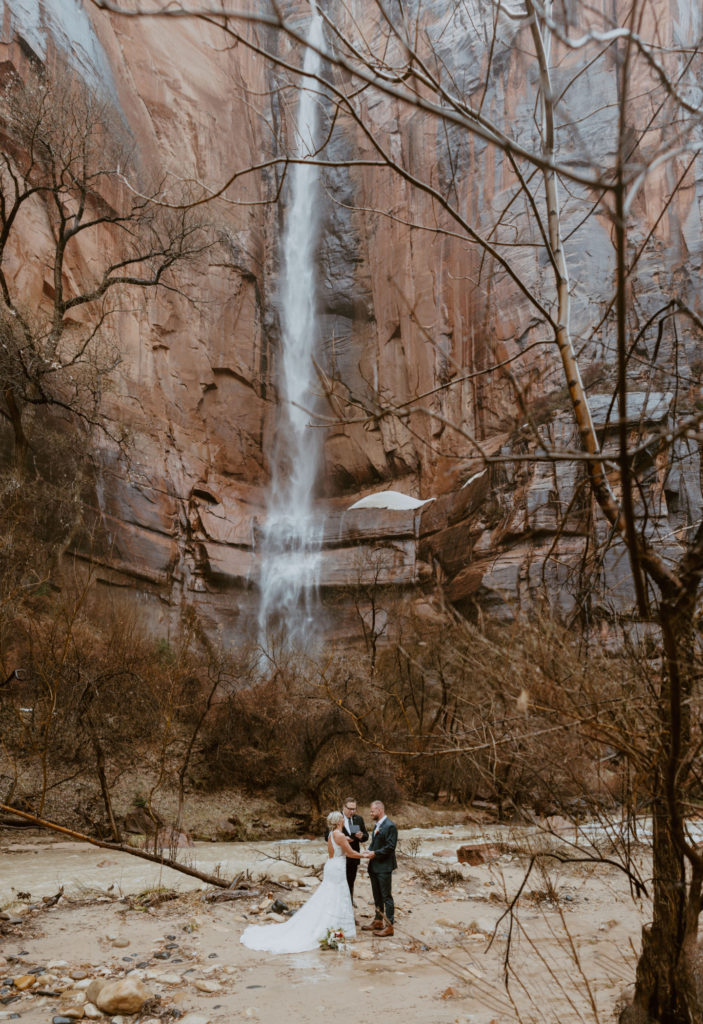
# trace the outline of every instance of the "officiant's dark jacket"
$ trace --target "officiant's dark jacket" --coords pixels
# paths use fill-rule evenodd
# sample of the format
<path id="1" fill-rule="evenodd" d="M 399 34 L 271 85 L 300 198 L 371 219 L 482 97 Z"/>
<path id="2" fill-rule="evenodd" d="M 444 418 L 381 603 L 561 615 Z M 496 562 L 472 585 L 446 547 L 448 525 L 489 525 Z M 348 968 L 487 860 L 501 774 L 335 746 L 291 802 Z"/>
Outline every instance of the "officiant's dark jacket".
<path id="1" fill-rule="evenodd" d="M 345 824 L 342 829 L 343 834 L 349 837 L 352 849 L 359 853 L 361 843 L 367 842 L 368 838 L 368 834 L 362 816 L 357 813 L 351 816 L 352 828 L 351 834 L 347 829 Z M 353 833 L 362 832 L 362 839 L 357 839 Z M 350 863 L 359 863 L 353 861 Z"/>
<path id="2" fill-rule="evenodd" d="M 373 834 L 368 849 L 374 852 L 375 856 L 369 862 L 368 868 L 369 874 L 388 874 L 397 868 L 396 849 L 398 835 L 396 826 L 390 819 L 386 818 Z"/>

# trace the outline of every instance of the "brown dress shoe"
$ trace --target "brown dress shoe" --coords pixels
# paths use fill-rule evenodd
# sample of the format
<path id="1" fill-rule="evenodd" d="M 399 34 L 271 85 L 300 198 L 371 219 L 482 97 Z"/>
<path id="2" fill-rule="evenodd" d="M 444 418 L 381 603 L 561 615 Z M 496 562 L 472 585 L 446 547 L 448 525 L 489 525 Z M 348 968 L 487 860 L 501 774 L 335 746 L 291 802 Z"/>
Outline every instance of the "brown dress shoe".
<path id="1" fill-rule="evenodd" d="M 393 925 L 389 924 L 383 929 L 376 932 L 376 937 L 389 937 L 394 935 Z"/>
<path id="2" fill-rule="evenodd" d="M 362 926 L 361 930 L 370 931 L 378 931 L 384 929 L 384 922 L 380 919 L 376 919 L 368 924 Z"/>

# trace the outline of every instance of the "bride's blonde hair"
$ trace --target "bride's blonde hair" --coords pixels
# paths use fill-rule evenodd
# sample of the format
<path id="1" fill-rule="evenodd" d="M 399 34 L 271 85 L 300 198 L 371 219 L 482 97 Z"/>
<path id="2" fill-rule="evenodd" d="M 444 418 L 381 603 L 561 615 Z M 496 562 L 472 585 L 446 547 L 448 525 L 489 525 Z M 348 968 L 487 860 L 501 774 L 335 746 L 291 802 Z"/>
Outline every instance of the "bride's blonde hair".
<path id="1" fill-rule="evenodd" d="M 331 831 L 343 820 L 343 816 L 341 812 L 337 811 L 332 811 L 327 817 L 327 824 Z"/>

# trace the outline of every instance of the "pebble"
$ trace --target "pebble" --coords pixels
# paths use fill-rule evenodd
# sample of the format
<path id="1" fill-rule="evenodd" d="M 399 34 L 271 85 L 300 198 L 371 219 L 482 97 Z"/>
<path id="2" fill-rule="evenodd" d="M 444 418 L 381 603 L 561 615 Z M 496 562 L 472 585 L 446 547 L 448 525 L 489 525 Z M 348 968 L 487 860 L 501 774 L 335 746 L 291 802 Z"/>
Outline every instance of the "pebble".
<path id="1" fill-rule="evenodd" d="M 21 991 L 31 988 L 36 983 L 36 976 L 30 974 L 28 975 L 23 975 L 13 978 L 13 983 L 14 987 Z"/>
<path id="2" fill-rule="evenodd" d="M 67 968 L 69 966 L 67 961 L 63 960 L 55 960 L 49 962 L 47 966 L 49 970 L 58 970 Z"/>
<path id="3" fill-rule="evenodd" d="M 75 981 L 79 981 L 88 978 L 88 973 L 84 970 L 77 969 L 67 972 L 69 973 L 69 977 Z"/>
<path id="4" fill-rule="evenodd" d="M 64 991 L 61 997 L 62 1004 L 77 1006 L 83 1006 L 88 1001 L 87 996 L 85 991 L 81 991 L 74 989 Z M 62 1013 L 64 1009 L 62 1005 Z"/>
<path id="5" fill-rule="evenodd" d="M 173 985 L 177 985 L 182 983 L 182 978 L 180 975 L 173 973 L 161 973 L 153 970 L 145 972 L 145 980 L 156 981 L 164 984 Z"/>
<path id="6" fill-rule="evenodd" d="M 207 993 L 214 993 L 220 991 L 220 986 L 218 982 L 205 979 L 198 979 L 194 981 L 194 986 L 200 991 Z"/>
<path id="7" fill-rule="evenodd" d="M 93 1003 L 87 1002 L 84 1007 L 84 1014 L 85 1018 L 92 1020 L 98 1020 L 102 1018 L 102 1013 Z"/>
<path id="8" fill-rule="evenodd" d="M 88 1002 L 96 1005 L 99 993 L 107 982 L 103 979 L 93 979 L 87 987 L 86 991 L 86 995 Z"/>
<path id="9" fill-rule="evenodd" d="M 72 1018 L 60 1015 L 57 1015 L 52 1018 L 52 1024 L 73 1024 L 73 1020 Z"/>
<path id="10" fill-rule="evenodd" d="M 375 959 L 375 955 L 372 951 L 365 949 L 353 949 L 351 953 L 352 958 L 361 960 L 366 961 L 370 961 Z"/>
<path id="11" fill-rule="evenodd" d="M 117 936 L 113 938 L 108 936 L 108 938 L 112 943 L 113 946 L 117 948 L 125 948 L 129 946 L 130 940 L 124 937 Z"/>
<path id="12" fill-rule="evenodd" d="M 440 998 L 444 1000 L 460 998 L 462 994 L 459 989 L 453 986 L 450 986 L 441 993 Z"/>

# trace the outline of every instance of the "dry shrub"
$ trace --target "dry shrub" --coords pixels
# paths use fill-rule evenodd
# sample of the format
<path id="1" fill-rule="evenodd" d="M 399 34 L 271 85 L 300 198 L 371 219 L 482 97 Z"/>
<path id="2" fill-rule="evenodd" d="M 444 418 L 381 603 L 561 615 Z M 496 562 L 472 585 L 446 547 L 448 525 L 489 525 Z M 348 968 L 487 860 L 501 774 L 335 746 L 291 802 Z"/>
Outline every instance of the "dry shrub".
<path id="1" fill-rule="evenodd" d="M 652 677 L 652 660 L 640 647 L 624 644 L 614 652 L 604 652 L 599 643 L 566 629 L 550 618 L 521 619 L 508 626 L 491 623 L 479 625 L 453 620 L 434 632 L 408 618 L 401 626 L 398 639 L 379 651 L 372 677 L 326 672 L 328 699 L 347 707 L 366 742 L 380 752 L 394 752 L 392 759 L 405 794 L 420 799 L 449 799 L 465 804 L 480 798 L 497 804 L 499 816 L 525 805 L 545 814 L 586 815 L 624 798 L 629 779 L 622 767 L 622 750 L 636 741 L 646 742 L 646 716 Z"/>
<path id="2" fill-rule="evenodd" d="M 122 615 L 106 616 L 100 627 L 88 617 L 83 607 L 92 582 L 89 573 L 76 574 L 73 587 L 32 594 L 15 610 L 2 612 L 3 633 L 13 641 L 0 649 L 0 663 L 5 679 L 13 667 L 20 667 L 19 678 L 11 678 L 0 691 L 0 797 L 6 802 L 17 800 L 40 815 L 55 809 L 65 820 L 100 833 L 114 832 L 117 815 L 112 806 L 113 792 L 123 772 L 140 768 L 148 811 L 155 793 L 162 787 L 183 788 L 199 726 L 207 713 L 209 693 L 226 682 L 225 666 L 201 642 L 199 634 L 185 623 L 176 647 L 142 634 L 134 619 Z M 74 802 L 79 788 L 84 793 L 78 806 Z"/>
<path id="3" fill-rule="evenodd" d="M 320 666 L 292 655 L 284 663 L 276 665 L 246 688 L 233 690 L 218 707 L 208 726 L 203 748 L 204 784 L 211 788 L 231 783 L 250 791 L 267 792 L 282 803 L 294 802 L 297 813 L 308 806 L 318 812 L 337 805 L 346 790 L 354 791 L 362 801 L 383 794 L 389 800 L 397 799 L 400 792 L 395 780 L 391 759 L 384 755 L 373 756 L 359 738 L 348 716 L 330 701 L 320 682 Z"/>
<path id="4" fill-rule="evenodd" d="M 92 467 L 85 455 L 85 438 L 65 419 L 43 413 L 28 417 L 27 432 L 32 449 L 22 463 L 7 457 L 12 448 L 9 429 L 0 418 L 0 610 L 6 603 L 17 609 L 36 587 L 48 587 L 63 551 L 86 529 L 85 499 L 92 475 Z"/>

